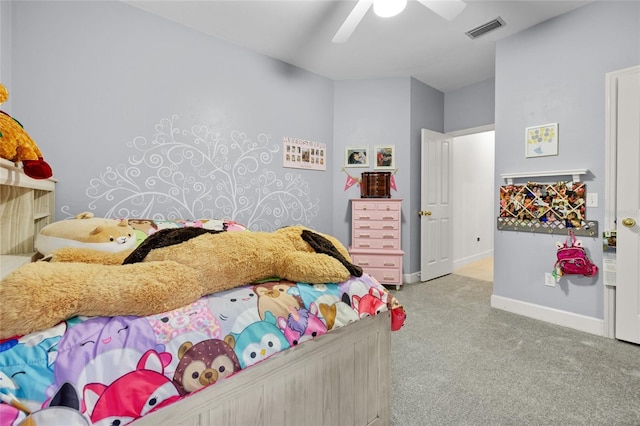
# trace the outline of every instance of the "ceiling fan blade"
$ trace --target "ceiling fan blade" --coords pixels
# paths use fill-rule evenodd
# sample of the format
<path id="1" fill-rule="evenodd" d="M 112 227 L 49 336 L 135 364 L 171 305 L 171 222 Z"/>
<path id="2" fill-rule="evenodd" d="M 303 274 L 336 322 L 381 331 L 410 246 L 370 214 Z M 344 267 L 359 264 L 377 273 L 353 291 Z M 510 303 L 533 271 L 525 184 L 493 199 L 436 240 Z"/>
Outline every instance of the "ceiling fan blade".
<path id="1" fill-rule="evenodd" d="M 355 6 L 341 26 L 335 35 L 332 40 L 335 43 L 342 43 L 346 42 L 362 19 L 373 3 L 373 0 L 358 0 Z"/>
<path id="2" fill-rule="evenodd" d="M 465 2 L 461 0 L 417 0 L 422 4 L 433 11 L 435 13 L 447 20 L 450 21 L 460 14 L 466 6 Z"/>

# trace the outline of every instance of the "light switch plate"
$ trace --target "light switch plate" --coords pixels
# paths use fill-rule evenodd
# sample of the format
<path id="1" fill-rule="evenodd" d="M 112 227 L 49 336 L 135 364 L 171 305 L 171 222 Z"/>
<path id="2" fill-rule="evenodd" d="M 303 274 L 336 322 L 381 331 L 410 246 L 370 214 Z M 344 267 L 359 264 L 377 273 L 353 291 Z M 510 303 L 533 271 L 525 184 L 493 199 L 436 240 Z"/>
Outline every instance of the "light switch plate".
<path id="1" fill-rule="evenodd" d="M 586 206 L 589 207 L 597 207 L 598 205 L 598 193 L 587 193 L 586 200 Z"/>

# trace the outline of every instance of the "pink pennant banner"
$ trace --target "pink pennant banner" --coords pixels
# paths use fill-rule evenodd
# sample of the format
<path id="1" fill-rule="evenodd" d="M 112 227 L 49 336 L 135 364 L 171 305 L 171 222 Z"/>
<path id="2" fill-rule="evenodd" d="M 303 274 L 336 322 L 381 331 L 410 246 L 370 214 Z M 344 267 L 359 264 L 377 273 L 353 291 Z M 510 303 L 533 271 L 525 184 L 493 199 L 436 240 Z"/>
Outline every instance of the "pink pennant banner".
<path id="1" fill-rule="evenodd" d="M 392 174 L 390 177 L 390 185 L 391 189 L 392 189 L 397 192 L 397 189 L 394 175 Z"/>
<path id="2" fill-rule="evenodd" d="M 359 180 L 355 179 L 349 175 L 347 175 L 347 180 L 345 184 L 345 188 L 344 189 L 345 191 L 358 182 L 358 181 Z"/>

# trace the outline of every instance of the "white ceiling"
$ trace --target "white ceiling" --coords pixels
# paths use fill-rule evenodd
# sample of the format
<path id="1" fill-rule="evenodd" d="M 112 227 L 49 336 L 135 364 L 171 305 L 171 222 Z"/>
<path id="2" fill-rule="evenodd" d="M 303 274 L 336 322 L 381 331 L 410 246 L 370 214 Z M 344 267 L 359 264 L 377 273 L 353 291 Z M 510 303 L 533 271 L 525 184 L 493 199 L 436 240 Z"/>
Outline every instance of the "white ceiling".
<path id="1" fill-rule="evenodd" d="M 486 1 L 482 0 L 466 0 L 467 6 L 460 15 L 450 22 L 445 20 L 415 0 L 410 0 L 405 10 L 398 16 L 391 18 L 380 18 L 370 9 L 347 42 L 343 44 L 332 43 L 332 38 L 355 4 L 354 0 L 286 0 L 282 1 L 262 0 L 253 1 L 243 0 L 123 0 L 128 3 L 176 22 L 318 74 L 336 80 L 411 76 L 443 92 L 449 91 L 494 77 L 495 47 L 496 41 L 556 16 L 585 5 L 591 1 L 563 0 L 532 1 L 520 0 Z M 506 22 L 506 26 L 472 40 L 464 33 L 500 16 Z"/>

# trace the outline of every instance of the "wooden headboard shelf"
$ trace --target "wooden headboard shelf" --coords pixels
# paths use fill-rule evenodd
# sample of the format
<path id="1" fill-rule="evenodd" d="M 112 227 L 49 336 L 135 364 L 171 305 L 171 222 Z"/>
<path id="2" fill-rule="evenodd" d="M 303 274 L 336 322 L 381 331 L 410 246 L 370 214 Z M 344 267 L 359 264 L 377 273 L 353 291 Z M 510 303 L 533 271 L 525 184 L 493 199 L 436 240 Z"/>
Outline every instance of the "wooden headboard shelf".
<path id="1" fill-rule="evenodd" d="M 25 175 L 22 169 L 11 162 L 0 158 L 0 279 L 22 264 L 30 262 L 35 254 L 34 244 L 35 238 L 43 227 L 54 221 L 55 203 L 55 186 L 56 180 L 52 178 L 40 180 L 31 178 Z"/>

